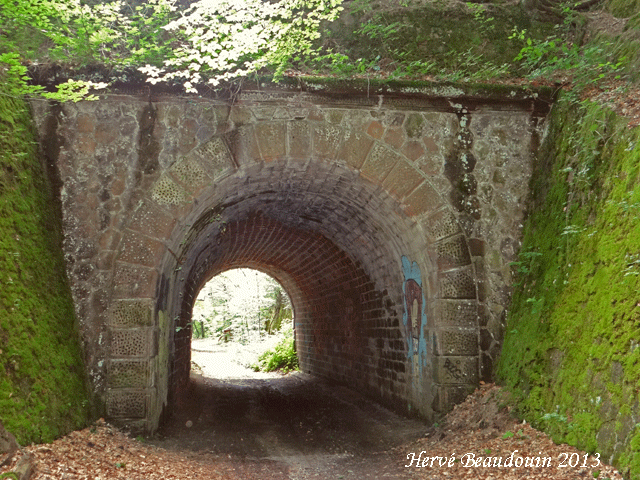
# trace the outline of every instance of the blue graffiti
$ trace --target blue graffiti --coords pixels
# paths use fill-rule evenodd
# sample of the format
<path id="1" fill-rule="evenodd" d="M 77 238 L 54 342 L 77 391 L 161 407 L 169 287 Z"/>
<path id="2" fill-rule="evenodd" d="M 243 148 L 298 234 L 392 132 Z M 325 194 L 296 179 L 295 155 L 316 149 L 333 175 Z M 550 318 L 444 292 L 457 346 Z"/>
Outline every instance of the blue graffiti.
<path id="1" fill-rule="evenodd" d="M 412 262 L 405 256 L 401 256 L 404 279 L 403 286 L 403 295 L 405 307 L 403 314 L 403 322 L 405 329 L 408 346 L 407 358 L 417 355 L 420 361 L 418 363 L 421 369 L 428 364 L 427 347 L 427 342 L 425 336 L 425 328 L 427 324 L 426 306 L 420 268 L 416 262 Z"/>

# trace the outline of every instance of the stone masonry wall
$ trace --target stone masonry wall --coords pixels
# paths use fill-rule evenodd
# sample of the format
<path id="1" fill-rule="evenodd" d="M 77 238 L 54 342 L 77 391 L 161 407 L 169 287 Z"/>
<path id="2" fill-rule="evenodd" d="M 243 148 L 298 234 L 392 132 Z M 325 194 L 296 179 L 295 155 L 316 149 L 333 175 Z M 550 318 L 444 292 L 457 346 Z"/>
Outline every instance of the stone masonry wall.
<path id="1" fill-rule="evenodd" d="M 293 299 L 297 347 L 303 371 L 354 385 L 401 411 L 416 412 L 429 420 L 449 409 L 482 379 L 489 380 L 502 339 L 504 314 L 510 291 L 510 264 L 517 249 L 532 157 L 541 118 L 537 102 L 516 90 L 501 99 L 467 95 L 458 90 L 353 91 L 346 94 L 325 87 L 301 91 L 297 86 L 247 88 L 231 101 L 190 97 L 106 95 L 96 102 L 82 102 L 55 107 L 34 100 L 34 115 L 43 141 L 60 175 L 65 237 L 63 245 L 93 390 L 104 400 L 108 418 L 152 431 L 179 403 L 190 373 L 190 313 L 200 288 L 217 273 L 236 267 L 258 268 L 279 280 Z"/>

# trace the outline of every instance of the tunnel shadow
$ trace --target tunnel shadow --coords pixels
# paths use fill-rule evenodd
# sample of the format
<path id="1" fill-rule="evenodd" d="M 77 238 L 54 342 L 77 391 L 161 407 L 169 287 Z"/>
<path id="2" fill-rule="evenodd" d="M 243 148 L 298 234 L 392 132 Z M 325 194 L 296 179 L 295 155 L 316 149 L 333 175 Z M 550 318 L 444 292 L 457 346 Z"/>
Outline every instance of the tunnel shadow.
<path id="1" fill-rule="evenodd" d="M 191 373 L 188 393 L 177 407 L 174 415 L 160 430 L 154 443 L 166 448 L 185 449 L 200 453 L 256 458 L 275 458 L 291 455 L 333 455 L 348 452 L 355 454 L 374 454 L 423 436 L 426 428 L 422 422 L 397 415 L 344 386 L 298 372 L 272 379 L 217 379 Z"/>

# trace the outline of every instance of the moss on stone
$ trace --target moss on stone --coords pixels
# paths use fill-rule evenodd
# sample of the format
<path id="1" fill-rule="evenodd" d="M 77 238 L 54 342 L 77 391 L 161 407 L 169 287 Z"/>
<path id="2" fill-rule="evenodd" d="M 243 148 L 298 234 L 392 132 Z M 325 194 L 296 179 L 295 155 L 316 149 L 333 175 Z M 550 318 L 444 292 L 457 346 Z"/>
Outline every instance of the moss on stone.
<path id="1" fill-rule="evenodd" d="M 0 313 L 0 416 L 3 423 L 22 444 L 49 440 L 86 424 L 88 417 L 88 406 L 84 367 L 81 358 L 74 312 L 60 247 L 61 238 L 58 214 L 53 207 L 51 192 L 34 140 L 29 109 L 23 101 L 3 95 L 0 99 Z"/>
<path id="2" fill-rule="evenodd" d="M 452 79 L 467 77 L 491 66 L 509 65 L 514 69 L 513 60 L 523 46 L 519 42 L 509 38 L 514 29 L 527 31 L 529 36 L 535 39 L 541 39 L 552 33 L 552 24 L 531 21 L 530 17 L 520 5 L 499 3 L 472 4 L 465 2 L 450 2 L 436 1 L 406 2 L 401 5 L 373 0 L 362 0 L 348 5 L 340 20 L 330 25 L 322 40 L 325 45 L 331 45 L 332 50 L 346 53 L 351 60 L 359 59 L 378 60 L 385 69 L 400 67 L 399 74 L 408 76 L 450 72 Z M 433 65 L 434 71 L 427 71 L 429 63 Z"/>
<path id="3" fill-rule="evenodd" d="M 599 451 L 605 459 L 613 458 L 619 468 L 634 478 L 640 474 L 640 459 L 632 446 L 635 430 L 628 426 L 630 419 L 639 415 L 637 386 L 640 382 L 639 348 L 640 328 L 640 205 L 640 128 L 629 130 L 624 119 L 597 105 L 583 102 L 577 106 L 562 102 L 555 107 L 532 181 L 532 198 L 521 250 L 521 261 L 517 264 L 519 283 L 514 293 L 502 354 L 498 368 L 498 378 L 517 393 L 522 414 L 533 423 L 543 427 L 557 439 L 590 451 Z"/>

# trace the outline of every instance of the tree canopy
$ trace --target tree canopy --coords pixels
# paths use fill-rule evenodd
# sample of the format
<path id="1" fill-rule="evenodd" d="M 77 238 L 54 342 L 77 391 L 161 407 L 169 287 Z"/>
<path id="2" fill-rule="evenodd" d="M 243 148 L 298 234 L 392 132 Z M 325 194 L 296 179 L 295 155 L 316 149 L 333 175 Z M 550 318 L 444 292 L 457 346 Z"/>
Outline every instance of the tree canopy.
<path id="1" fill-rule="evenodd" d="M 90 5 L 80 0 L 40 0 L 28 2 L 0 0 L 0 29 L 3 34 L 0 40 L 0 74 L 14 85 L 16 94 L 40 93 L 51 98 L 78 100 L 85 97 L 90 89 L 103 88 L 107 83 L 88 80 L 72 80 L 54 92 L 44 92 L 43 86 L 30 85 L 29 70 L 45 64 L 63 64 L 70 68 L 91 65 L 100 65 L 116 71 L 126 68 L 137 68 L 153 83 L 161 82 L 180 83 L 187 91 L 195 92 L 198 85 L 216 86 L 222 81 L 248 75 L 270 66 L 278 77 L 296 55 L 307 54 L 313 49 L 313 41 L 318 38 L 321 22 L 335 20 L 341 9 L 341 0 L 281 0 L 277 2 L 264 2 L 260 0 L 200 0 L 185 9 L 177 9 L 176 0 L 152 0 L 138 5 L 117 1 Z"/>

